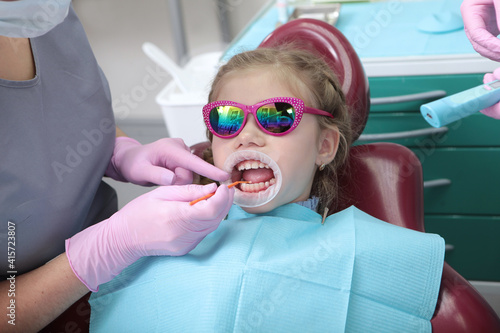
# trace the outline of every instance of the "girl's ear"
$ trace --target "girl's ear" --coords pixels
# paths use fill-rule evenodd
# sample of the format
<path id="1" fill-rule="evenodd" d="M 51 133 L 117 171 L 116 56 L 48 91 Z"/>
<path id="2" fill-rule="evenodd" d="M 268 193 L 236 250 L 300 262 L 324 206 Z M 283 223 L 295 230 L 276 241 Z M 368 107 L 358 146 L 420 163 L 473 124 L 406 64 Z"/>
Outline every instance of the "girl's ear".
<path id="1" fill-rule="evenodd" d="M 340 134 L 338 128 L 334 127 L 335 128 L 329 128 L 323 129 L 320 135 L 319 140 L 319 150 L 318 155 L 315 163 L 319 166 L 323 164 L 328 164 L 333 161 L 338 149 L 339 143 Z"/>

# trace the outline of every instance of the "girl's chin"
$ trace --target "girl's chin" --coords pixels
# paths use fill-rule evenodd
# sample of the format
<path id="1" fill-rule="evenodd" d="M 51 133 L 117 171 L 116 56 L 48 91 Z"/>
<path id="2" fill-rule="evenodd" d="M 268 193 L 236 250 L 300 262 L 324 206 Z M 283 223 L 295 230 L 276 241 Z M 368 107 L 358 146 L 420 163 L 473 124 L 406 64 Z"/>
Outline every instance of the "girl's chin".
<path id="1" fill-rule="evenodd" d="M 272 203 L 274 202 L 270 202 L 263 205 L 255 207 L 240 207 L 246 212 L 252 214 L 260 214 L 269 212 L 273 210 L 279 206 L 281 205 L 276 204 Z"/>

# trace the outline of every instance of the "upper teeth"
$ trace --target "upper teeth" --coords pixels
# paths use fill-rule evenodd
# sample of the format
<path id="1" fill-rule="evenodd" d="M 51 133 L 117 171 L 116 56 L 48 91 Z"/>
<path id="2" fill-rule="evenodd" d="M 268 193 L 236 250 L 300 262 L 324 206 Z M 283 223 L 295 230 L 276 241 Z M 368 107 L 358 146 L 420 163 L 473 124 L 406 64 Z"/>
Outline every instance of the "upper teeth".
<path id="1" fill-rule="evenodd" d="M 264 168 L 270 168 L 269 166 L 261 162 L 251 161 L 247 161 L 240 163 L 237 168 L 239 170 L 237 171 L 242 171 L 246 170 Z"/>

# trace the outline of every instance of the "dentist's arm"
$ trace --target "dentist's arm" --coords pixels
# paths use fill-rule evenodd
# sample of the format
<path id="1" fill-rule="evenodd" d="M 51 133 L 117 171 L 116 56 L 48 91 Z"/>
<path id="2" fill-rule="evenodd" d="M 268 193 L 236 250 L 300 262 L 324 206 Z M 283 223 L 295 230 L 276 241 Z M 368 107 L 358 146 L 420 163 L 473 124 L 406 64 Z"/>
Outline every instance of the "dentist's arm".
<path id="1" fill-rule="evenodd" d="M 82 231 L 66 241 L 66 253 L 37 269 L 16 277 L 15 292 L 16 315 L 15 326 L 9 324 L 5 311 L 0 326 L 0 332 L 37 332 L 48 324 L 84 295 L 90 290 L 96 291 L 99 285 L 109 281 L 125 268 L 143 256 L 160 255 L 176 256 L 185 254 L 195 247 L 206 235 L 216 229 L 231 207 L 234 191 L 224 186 L 220 186 L 213 197 L 192 206 L 188 203 L 199 197 L 213 192 L 217 188 L 214 184 L 205 186 L 196 185 L 160 187 L 133 200 L 110 218 Z M 11 300 L 9 296 L 10 280 L 0 282 L 0 307 L 6 311 Z"/>
<path id="2" fill-rule="evenodd" d="M 71 269 L 66 255 L 63 254 L 46 264 L 30 272 L 15 277 L 15 288 L 12 288 L 11 281 L 8 280 L 0 282 L 0 307 L 3 311 L 0 322 L 0 332 L 37 332 L 47 325 L 63 312 L 71 305 L 85 295 L 88 291 L 84 284 L 75 276 Z M 12 300 L 15 307 L 15 317 L 9 317 L 10 312 L 9 305 L 12 309 Z M 10 324 L 9 321 L 16 324 L 14 325 Z"/>
<path id="3" fill-rule="evenodd" d="M 175 256 L 184 255 L 190 251 L 208 234 L 215 230 L 227 214 L 232 204 L 234 191 L 223 184 L 216 190 L 216 184 L 211 184 L 206 186 L 196 185 L 160 187 L 133 200 L 107 220 L 90 227 L 77 234 L 66 241 L 66 253 L 70 264 L 76 276 L 92 291 L 96 291 L 99 285 L 109 281 L 125 268 L 140 258 L 146 256 L 164 255 Z M 202 196 L 216 191 L 214 197 L 191 206 L 189 202 Z"/>

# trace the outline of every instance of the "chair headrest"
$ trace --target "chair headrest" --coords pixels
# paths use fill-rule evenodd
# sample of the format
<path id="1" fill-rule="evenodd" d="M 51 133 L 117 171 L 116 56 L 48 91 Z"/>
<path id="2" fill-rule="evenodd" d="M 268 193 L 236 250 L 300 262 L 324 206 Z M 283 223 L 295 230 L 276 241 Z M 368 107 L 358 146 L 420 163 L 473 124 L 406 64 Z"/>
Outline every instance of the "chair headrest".
<path id="1" fill-rule="evenodd" d="M 351 112 L 351 117 L 353 133 L 353 141 L 356 140 L 363 130 L 366 123 L 370 106 L 369 87 L 367 78 L 360 60 L 351 44 L 340 31 L 333 26 L 323 21 L 312 19 L 297 19 L 280 26 L 266 37 L 259 47 L 274 47 L 283 44 L 291 43 L 324 59 L 337 76 L 341 84 L 348 105 Z"/>

